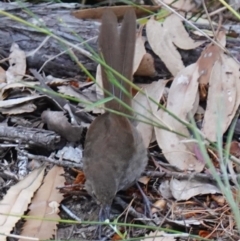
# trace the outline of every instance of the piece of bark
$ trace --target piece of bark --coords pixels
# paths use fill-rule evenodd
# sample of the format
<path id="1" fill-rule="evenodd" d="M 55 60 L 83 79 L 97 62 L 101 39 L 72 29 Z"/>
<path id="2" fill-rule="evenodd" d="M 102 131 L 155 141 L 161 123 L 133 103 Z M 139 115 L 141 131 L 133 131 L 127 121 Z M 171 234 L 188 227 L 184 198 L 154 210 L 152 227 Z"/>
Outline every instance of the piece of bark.
<path id="1" fill-rule="evenodd" d="M 0 140 L 9 142 L 10 143 L 18 143 L 21 145 L 27 145 L 31 146 L 42 147 L 47 150 L 55 150 L 60 147 L 58 146 L 60 145 L 62 140 L 60 136 L 54 132 L 53 131 L 43 130 L 35 128 L 17 127 L 9 127 L 4 125 L 0 125 Z"/>

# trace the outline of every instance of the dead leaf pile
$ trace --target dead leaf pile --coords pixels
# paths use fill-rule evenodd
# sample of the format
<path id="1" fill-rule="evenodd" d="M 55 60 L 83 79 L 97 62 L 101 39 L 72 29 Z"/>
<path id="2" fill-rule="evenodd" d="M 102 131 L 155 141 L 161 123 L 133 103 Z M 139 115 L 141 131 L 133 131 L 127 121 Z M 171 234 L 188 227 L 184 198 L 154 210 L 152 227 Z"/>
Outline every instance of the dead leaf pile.
<path id="1" fill-rule="evenodd" d="M 27 215 L 35 217 L 35 219 L 27 220 L 23 227 L 21 234 L 24 237 L 37 237 L 43 239 L 51 239 L 55 233 L 57 223 L 59 218 L 58 214 L 59 210 L 58 208 L 59 204 L 63 198 L 62 194 L 60 194 L 56 188 L 60 186 L 64 185 L 64 178 L 60 176 L 63 172 L 63 168 L 55 166 L 48 173 L 44 180 L 44 183 L 38 191 L 37 190 L 41 184 L 43 177 L 45 168 L 43 167 L 36 169 L 25 178 L 10 188 L 5 196 L 0 202 L 0 240 L 5 241 L 7 236 L 8 236 L 15 225 L 28 208 L 28 206 L 31 202 L 30 211 Z M 55 220 L 55 222 L 47 222 L 42 220 L 45 218 Z M 19 240 L 25 240 L 27 239 L 21 238 Z M 34 194 L 34 198 L 32 198 Z"/>

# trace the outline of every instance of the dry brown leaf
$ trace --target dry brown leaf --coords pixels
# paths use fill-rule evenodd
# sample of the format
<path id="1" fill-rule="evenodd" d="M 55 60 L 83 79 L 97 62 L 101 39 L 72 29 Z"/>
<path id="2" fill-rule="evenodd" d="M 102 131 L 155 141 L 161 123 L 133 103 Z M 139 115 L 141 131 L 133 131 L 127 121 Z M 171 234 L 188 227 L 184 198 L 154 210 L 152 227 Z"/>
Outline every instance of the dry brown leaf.
<path id="1" fill-rule="evenodd" d="M 111 238 L 111 241 L 121 241 L 122 239 L 122 238 L 119 234 L 115 233 Z"/>
<path id="2" fill-rule="evenodd" d="M 30 206 L 30 211 L 27 215 L 36 217 L 39 219 L 28 219 L 24 225 L 21 234 L 23 236 L 33 237 L 42 240 L 51 239 L 55 233 L 57 227 L 58 221 L 60 218 L 58 214 L 59 210 L 58 207 L 63 198 L 63 194 L 62 194 L 57 190 L 57 186 L 58 187 L 64 186 L 65 178 L 61 175 L 64 174 L 64 169 L 58 166 L 54 166 L 48 173 L 44 180 L 44 183 L 35 195 Z M 51 222 L 42 220 L 45 218 L 47 219 L 56 220 Z M 20 241 L 27 241 L 23 237 Z"/>
<path id="3" fill-rule="evenodd" d="M 106 9 L 110 9 L 114 12 L 118 19 L 122 19 L 124 15 L 128 9 L 134 9 L 138 19 L 149 15 L 149 11 L 155 12 L 161 8 L 159 6 L 155 6 L 141 5 L 141 8 L 137 7 L 134 7 L 130 5 L 126 5 L 124 6 L 119 6 L 107 7 L 93 8 L 81 10 L 73 11 L 72 13 L 76 18 L 83 19 L 99 19 L 101 18 L 103 13 Z"/>
<path id="4" fill-rule="evenodd" d="M 199 73 L 197 64 L 193 64 L 183 69 L 185 70 L 180 71 L 173 81 L 173 82 L 169 91 L 167 109 L 174 114 L 183 121 L 188 121 L 188 114 L 190 113 L 194 114 L 193 111 L 194 104 L 196 100 L 196 96 L 198 95 L 198 83 Z M 162 150 L 164 155 L 170 164 L 175 166 L 182 170 L 194 170 L 198 172 L 202 170 L 205 165 L 199 161 L 198 161 L 194 153 L 194 145 L 190 143 L 183 143 L 184 138 L 174 133 L 158 128 L 154 127 L 156 138 L 158 143 Z M 190 135 L 186 127 L 166 112 L 160 110 L 156 112 L 156 114 L 168 128 L 184 135 L 190 138 Z"/>
<path id="5" fill-rule="evenodd" d="M 146 94 L 147 95 L 141 94 L 139 91 L 137 94 L 133 99 L 132 105 L 134 110 L 135 113 L 136 111 L 136 119 L 144 121 L 150 123 L 148 124 L 143 122 L 139 122 L 137 126 L 138 131 L 141 133 L 146 148 L 147 147 L 148 147 L 152 139 L 153 133 L 153 125 L 151 125 L 153 118 L 156 122 L 156 119 L 153 113 L 157 111 L 158 107 L 157 105 L 150 100 L 149 99 L 150 97 L 156 101 L 158 104 L 163 94 L 164 90 L 164 89 L 168 81 L 160 80 L 147 85 L 141 85 L 143 86 L 143 90 Z"/>
<path id="6" fill-rule="evenodd" d="M 26 56 L 24 51 L 20 49 L 18 45 L 15 43 L 13 43 L 10 50 L 11 52 L 9 56 L 9 62 L 10 66 L 6 72 L 6 77 L 7 83 L 11 83 L 19 81 L 21 81 L 25 74 L 26 70 Z"/>
<path id="7" fill-rule="evenodd" d="M 240 65 L 236 63 L 233 59 L 222 54 L 219 60 L 213 66 L 210 78 L 208 94 L 206 111 L 204 117 L 202 131 L 205 135 L 205 137 L 214 142 L 217 140 L 217 135 L 222 136 L 225 131 L 226 131 L 232 120 L 240 103 L 240 82 L 239 84 L 240 73 L 239 69 Z"/>
<path id="8" fill-rule="evenodd" d="M 154 202 L 153 206 L 155 206 L 151 209 L 151 213 L 153 214 L 160 211 L 164 210 L 166 207 L 166 205 L 167 203 L 165 199 L 161 199 L 157 200 L 156 202 Z"/>
<path id="9" fill-rule="evenodd" d="M 75 142 L 80 140 L 81 138 L 82 131 L 82 127 L 78 126 L 75 126 L 70 123 L 69 122 L 67 118 L 62 111 L 53 111 L 47 110 L 42 113 L 41 117 L 43 121 L 43 122 L 47 124 L 49 130 L 53 130 L 54 131 L 63 137 L 67 140 L 71 142 Z"/>
<path id="10" fill-rule="evenodd" d="M 230 154 L 233 155 L 238 158 L 240 157 L 240 143 L 237 141 L 232 141 L 230 145 Z"/>
<path id="11" fill-rule="evenodd" d="M 211 197 L 219 206 L 223 207 L 226 203 L 226 198 L 222 195 L 211 195 Z"/>
<path id="12" fill-rule="evenodd" d="M 6 72 L 0 65 L 0 83 L 2 83 L 6 81 Z"/>
<path id="13" fill-rule="evenodd" d="M 211 229 L 211 231 L 209 230 L 210 231 L 204 230 L 199 230 L 198 235 L 203 238 L 209 239 L 213 238 L 214 239 L 215 238 L 214 233 L 213 234 Z"/>
<path id="14" fill-rule="evenodd" d="M 85 175 L 83 171 L 78 171 L 77 170 L 78 174 L 75 179 L 73 183 L 74 184 L 81 184 L 80 187 L 81 185 L 83 190 L 83 186 L 86 180 Z"/>
<path id="15" fill-rule="evenodd" d="M 174 77 L 180 70 L 184 69 L 184 65 L 182 61 L 180 53 L 177 51 L 176 46 L 182 49 L 193 49 L 201 45 L 204 42 L 195 42 L 190 38 L 183 25 L 180 18 L 174 15 L 170 15 L 172 16 L 167 17 L 163 24 L 155 20 L 152 17 L 147 23 L 146 28 L 148 41 L 152 49 L 161 59 L 165 64 L 168 69 Z"/>
<path id="16" fill-rule="evenodd" d="M 148 76 L 152 77 L 155 76 L 156 72 L 154 64 L 154 58 L 148 53 L 146 53 L 143 57 L 137 70 L 136 69 L 135 75 L 144 76 Z"/>
<path id="17" fill-rule="evenodd" d="M 141 176 L 138 180 L 138 182 L 143 183 L 141 184 L 147 185 L 150 179 L 149 177 L 145 176 Z"/>
<path id="18" fill-rule="evenodd" d="M 198 60 L 197 63 L 199 67 L 200 76 L 199 80 L 199 84 L 202 85 L 206 85 L 209 83 L 209 79 L 211 74 L 212 69 L 216 61 L 218 61 L 222 52 L 222 50 L 216 45 L 211 43 L 202 51 L 201 55 Z M 218 35 L 218 40 L 220 44 L 224 47 L 226 43 L 226 36 L 224 31 L 220 31 Z"/>
<path id="19" fill-rule="evenodd" d="M 40 167 L 42 168 L 36 169 L 23 179 L 9 189 L 7 193 L 4 197 L 0 202 L 0 232 L 3 234 L 8 235 L 24 213 L 27 209 L 32 197 L 34 193 L 40 186 L 43 178 L 45 167 Z M 0 235 L 0 241 L 6 241 L 6 236 Z M 17 216 L 6 216 L 9 214 L 15 215 Z"/>

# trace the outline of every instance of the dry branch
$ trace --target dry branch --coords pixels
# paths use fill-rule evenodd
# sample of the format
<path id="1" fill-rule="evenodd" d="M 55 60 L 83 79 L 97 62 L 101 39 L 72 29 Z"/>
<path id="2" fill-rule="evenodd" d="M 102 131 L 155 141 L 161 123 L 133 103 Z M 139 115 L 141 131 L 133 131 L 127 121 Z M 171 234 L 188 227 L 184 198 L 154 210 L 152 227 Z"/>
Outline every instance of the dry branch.
<path id="1" fill-rule="evenodd" d="M 19 143 L 23 145 L 27 144 L 28 145 L 33 145 L 35 146 L 47 148 L 49 150 L 55 150 L 58 146 L 61 140 L 61 137 L 54 132 L 53 131 L 43 130 L 35 128 L 19 127 L 10 127 L 2 125 L 0 125 L 0 138 L 2 141 L 6 141 L 12 143 Z"/>

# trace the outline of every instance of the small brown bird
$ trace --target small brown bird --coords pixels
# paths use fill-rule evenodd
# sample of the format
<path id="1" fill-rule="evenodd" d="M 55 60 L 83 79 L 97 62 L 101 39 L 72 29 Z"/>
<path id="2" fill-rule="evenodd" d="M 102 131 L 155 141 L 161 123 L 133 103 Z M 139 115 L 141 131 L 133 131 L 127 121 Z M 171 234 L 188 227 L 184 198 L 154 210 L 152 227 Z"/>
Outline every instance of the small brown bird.
<path id="1" fill-rule="evenodd" d="M 137 130 L 130 120 L 126 117 L 108 111 L 96 118 L 90 126 L 86 136 L 84 155 L 84 171 L 86 178 L 86 189 L 90 195 L 92 195 L 101 206 L 100 217 L 100 221 L 109 218 L 110 207 L 115 196 L 118 191 L 129 187 L 138 179 L 145 168 L 148 160 L 146 148 L 144 146 L 141 135 Z M 133 10 L 126 11 L 120 32 L 118 30 L 118 23 L 115 14 L 107 9 L 102 18 L 102 25 L 100 30 L 99 43 L 100 55 L 102 55 L 106 64 L 126 78 L 132 81 L 133 64 L 136 36 L 136 17 Z M 102 73 L 103 87 L 105 91 L 104 97 L 114 96 L 120 100 L 113 99 L 105 104 L 106 108 L 132 116 L 131 105 L 131 86 L 125 81 L 102 66 Z M 117 81 L 117 85 L 113 83 L 113 79 Z M 123 101 L 124 105 L 119 102 Z"/>

